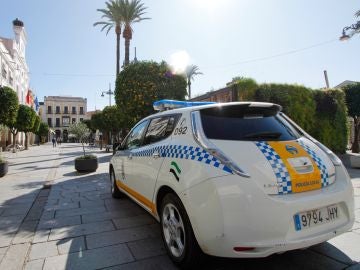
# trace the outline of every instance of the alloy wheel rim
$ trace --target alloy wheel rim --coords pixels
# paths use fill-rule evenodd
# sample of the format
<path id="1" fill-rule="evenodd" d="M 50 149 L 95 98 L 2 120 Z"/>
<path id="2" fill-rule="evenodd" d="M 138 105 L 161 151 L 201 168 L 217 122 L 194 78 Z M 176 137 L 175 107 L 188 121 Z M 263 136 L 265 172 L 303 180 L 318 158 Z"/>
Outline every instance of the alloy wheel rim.
<path id="1" fill-rule="evenodd" d="M 185 248 L 185 231 L 184 224 L 182 220 L 181 216 L 177 208 L 173 204 L 169 203 L 165 205 L 162 215 L 162 227 L 165 240 L 166 244 L 172 255 L 178 258 L 182 256 Z"/>

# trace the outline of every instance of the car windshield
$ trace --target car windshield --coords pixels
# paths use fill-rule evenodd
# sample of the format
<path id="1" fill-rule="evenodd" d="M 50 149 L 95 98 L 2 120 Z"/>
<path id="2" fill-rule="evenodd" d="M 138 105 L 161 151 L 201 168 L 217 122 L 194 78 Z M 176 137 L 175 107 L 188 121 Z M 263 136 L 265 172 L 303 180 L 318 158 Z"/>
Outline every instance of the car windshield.
<path id="1" fill-rule="evenodd" d="M 227 106 L 205 109 L 200 111 L 203 129 L 205 134 L 209 139 L 226 140 L 249 141 L 259 141 L 263 140 L 272 141 L 283 141 L 296 139 L 300 136 L 292 126 L 283 118 L 279 115 L 277 107 L 251 107 L 248 105 L 241 105 Z"/>

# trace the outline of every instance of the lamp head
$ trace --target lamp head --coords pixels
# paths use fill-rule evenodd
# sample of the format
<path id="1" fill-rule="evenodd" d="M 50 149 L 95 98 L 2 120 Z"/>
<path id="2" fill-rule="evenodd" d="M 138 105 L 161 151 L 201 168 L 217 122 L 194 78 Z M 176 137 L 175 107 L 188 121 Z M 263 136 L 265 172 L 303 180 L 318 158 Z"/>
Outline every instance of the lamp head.
<path id="1" fill-rule="evenodd" d="M 342 35 L 339 39 L 341 41 L 346 41 L 350 39 L 350 36 L 347 34 L 346 34 L 345 30 L 343 30 Z"/>
<path id="2" fill-rule="evenodd" d="M 102 91 L 101 97 L 104 97 L 104 93 Z"/>

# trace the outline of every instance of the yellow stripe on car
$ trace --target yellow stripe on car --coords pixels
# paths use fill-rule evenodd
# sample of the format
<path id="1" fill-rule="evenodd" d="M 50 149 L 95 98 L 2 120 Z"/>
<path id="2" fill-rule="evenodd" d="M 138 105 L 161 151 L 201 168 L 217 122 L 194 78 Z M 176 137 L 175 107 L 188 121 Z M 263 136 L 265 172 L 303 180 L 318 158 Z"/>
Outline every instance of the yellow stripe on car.
<path id="1" fill-rule="evenodd" d="M 120 181 L 118 180 L 117 179 L 116 183 L 118 187 L 119 188 L 127 193 L 132 197 L 141 203 L 148 208 L 151 212 L 155 214 L 156 212 L 156 207 L 154 203 L 145 197 L 141 194 L 132 189 Z"/>

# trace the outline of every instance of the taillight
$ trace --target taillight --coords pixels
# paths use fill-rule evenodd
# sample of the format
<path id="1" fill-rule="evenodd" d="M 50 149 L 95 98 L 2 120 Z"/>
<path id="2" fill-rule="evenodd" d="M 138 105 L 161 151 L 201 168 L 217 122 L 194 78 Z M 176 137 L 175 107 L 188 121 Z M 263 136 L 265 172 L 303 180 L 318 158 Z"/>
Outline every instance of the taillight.
<path id="1" fill-rule="evenodd" d="M 233 247 L 234 251 L 239 252 L 250 251 L 256 249 L 253 247 L 234 247 L 234 249 Z"/>

